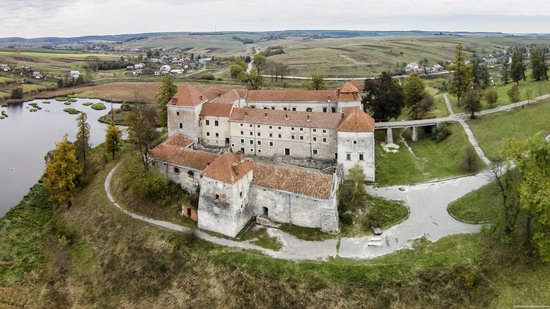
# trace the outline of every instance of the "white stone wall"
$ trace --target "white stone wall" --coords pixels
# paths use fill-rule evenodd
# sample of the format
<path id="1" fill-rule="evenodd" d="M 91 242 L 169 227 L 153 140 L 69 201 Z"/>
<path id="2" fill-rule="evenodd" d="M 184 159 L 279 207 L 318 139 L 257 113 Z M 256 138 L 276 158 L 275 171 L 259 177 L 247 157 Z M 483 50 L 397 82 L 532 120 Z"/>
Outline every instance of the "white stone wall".
<path id="1" fill-rule="evenodd" d="M 283 102 L 279 101 L 275 102 L 271 101 L 263 102 L 245 102 L 244 100 L 239 102 L 239 107 L 244 108 L 266 109 L 273 110 L 297 111 L 306 112 L 306 111 L 313 112 L 318 112 L 333 113 L 338 112 L 338 102 L 334 101 L 328 102 L 328 100 L 325 102 Z"/>
<path id="2" fill-rule="evenodd" d="M 256 124 L 238 122 L 230 121 L 231 147 L 234 152 L 244 150 L 245 155 L 254 155 L 266 157 L 279 156 L 286 156 L 285 149 L 289 149 L 290 153 L 289 157 L 298 158 L 304 158 L 327 161 L 335 160 L 337 149 L 337 131 L 333 129 L 280 126 L 276 125 Z"/>
<path id="3" fill-rule="evenodd" d="M 338 132 L 338 163 L 343 165 L 345 175 L 347 176 L 347 171 L 355 165 L 358 164 L 363 168 L 367 181 L 375 182 L 375 146 L 374 133 L 370 132 Z"/>
<path id="4" fill-rule="evenodd" d="M 230 143 L 230 134 L 229 117 L 206 116 L 202 116 L 200 121 L 201 131 L 201 141 L 204 145 L 216 147 L 228 147 Z"/>
<path id="5" fill-rule="evenodd" d="M 200 182 L 201 186 L 200 192 L 198 212 L 198 224 L 199 228 L 219 233 L 234 238 L 252 217 L 253 213 L 248 204 L 250 188 L 250 183 L 252 180 L 252 170 L 249 174 L 234 184 L 227 184 L 207 177 L 203 177 Z"/>
<path id="6" fill-rule="evenodd" d="M 178 132 L 182 133 L 190 138 L 194 141 L 197 142 L 200 136 L 200 114 L 202 110 L 202 104 L 195 107 L 187 107 L 171 105 L 167 105 L 168 128 L 168 132 L 169 136 L 171 136 Z"/>
<path id="7" fill-rule="evenodd" d="M 328 200 L 318 199 L 288 192 L 256 186 L 251 186 L 250 201 L 254 215 L 262 215 L 265 211 L 264 207 L 267 208 L 268 218 L 275 222 L 292 224 L 298 226 L 312 228 L 318 228 L 325 232 L 339 232 L 336 194 L 337 184 L 333 189 L 333 198 Z"/>
<path id="8" fill-rule="evenodd" d="M 187 167 L 179 166 L 161 161 L 153 160 L 154 167 L 163 175 L 175 183 L 179 184 L 182 188 L 190 194 L 192 194 L 198 190 L 200 185 L 200 172 L 202 171 Z"/>

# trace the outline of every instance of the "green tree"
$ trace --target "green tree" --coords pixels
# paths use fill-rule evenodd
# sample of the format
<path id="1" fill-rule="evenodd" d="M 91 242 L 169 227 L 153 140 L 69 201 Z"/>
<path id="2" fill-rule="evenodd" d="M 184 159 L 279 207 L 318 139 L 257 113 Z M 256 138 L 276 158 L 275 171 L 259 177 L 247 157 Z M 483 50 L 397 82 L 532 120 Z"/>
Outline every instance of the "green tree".
<path id="1" fill-rule="evenodd" d="M 487 91 L 486 90 L 484 97 L 485 100 L 488 104 L 491 109 L 497 102 L 499 97 L 497 92 L 495 90 L 491 89 Z"/>
<path id="2" fill-rule="evenodd" d="M 78 131 L 77 130 L 76 140 L 74 144 L 78 158 L 82 164 L 84 168 L 86 165 L 87 154 L 89 147 L 90 130 L 90 126 L 87 122 L 87 113 L 81 112 L 78 117 L 76 121 L 77 121 L 77 125 Z"/>
<path id="3" fill-rule="evenodd" d="M 106 130 L 105 143 L 105 152 L 110 155 L 111 155 L 112 159 L 115 159 L 116 153 L 120 151 L 121 147 L 122 139 L 122 134 L 118 127 L 116 126 L 112 120 L 111 120 Z"/>
<path id="4" fill-rule="evenodd" d="M 472 80 L 473 86 L 477 89 L 483 89 L 487 88 L 490 84 L 490 79 L 491 77 L 488 69 L 482 59 L 475 54 L 473 54 L 471 58 L 472 68 Z"/>
<path id="5" fill-rule="evenodd" d="M 509 83 L 510 71 L 510 65 L 508 57 L 507 56 L 502 64 L 502 67 L 500 72 L 501 76 L 501 80 L 505 86 L 506 85 Z"/>
<path id="6" fill-rule="evenodd" d="M 405 79 L 403 88 L 404 98 L 405 111 L 407 115 L 413 119 L 420 119 L 426 112 L 430 111 L 433 106 L 433 97 L 426 91 L 426 87 L 424 82 L 415 72 Z"/>
<path id="7" fill-rule="evenodd" d="M 450 93 L 456 96 L 458 101 L 458 104 L 460 107 L 462 98 L 468 93 L 471 87 L 471 77 L 472 71 L 471 66 L 466 64 L 467 56 L 463 49 L 463 45 L 459 44 L 456 49 L 454 64 L 450 67 L 454 71 L 450 86 Z"/>
<path id="8" fill-rule="evenodd" d="M 247 65 L 241 58 L 231 65 L 230 70 L 230 74 L 233 79 L 237 80 L 246 85 L 250 89 L 255 90 L 260 89 L 263 84 L 263 78 L 255 72 L 247 72 Z"/>
<path id="9" fill-rule="evenodd" d="M 24 94 L 23 91 L 24 90 L 20 87 L 17 87 L 13 89 L 12 88 L 10 98 L 13 99 L 22 99 Z"/>
<path id="10" fill-rule="evenodd" d="M 365 188 L 365 177 L 363 169 L 360 165 L 357 164 L 348 170 L 348 174 L 344 182 L 340 187 L 339 192 L 339 197 L 341 209 L 343 211 L 353 210 L 359 208 L 364 207 L 367 201 L 367 194 Z"/>
<path id="11" fill-rule="evenodd" d="M 475 118 L 475 113 L 481 111 L 481 95 L 479 91 L 477 90 L 470 90 L 466 95 L 464 98 L 463 104 L 463 108 L 466 112 L 470 113 L 470 118 L 473 119 Z"/>
<path id="12" fill-rule="evenodd" d="M 512 54 L 512 62 L 510 68 L 510 76 L 513 81 L 518 85 L 520 80 L 525 80 L 526 78 L 525 72 L 526 70 L 525 65 L 523 61 L 524 57 L 524 52 L 520 49 L 516 49 Z"/>
<path id="13" fill-rule="evenodd" d="M 321 73 L 314 73 L 312 74 L 311 75 L 311 83 L 310 88 L 314 90 L 321 90 L 326 89 L 326 83 L 325 85 L 324 75 Z"/>
<path id="14" fill-rule="evenodd" d="M 550 143 L 546 142 L 540 133 L 534 137 L 526 141 L 521 141 L 513 140 L 506 142 L 504 148 L 507 159 L 513 162 L 520 174 L 519 193 L 521 207 L 525 212 L 525 221 L 526 241 L 529 246 L 534 245 L 534 248 L 542 260 L 546 262 L 550 262 L 550 158 Z"/>
<path id="15" fill-rule="evenodd" d="M 162 127 L 166 127 L 167 123 L 167 105 L 170 100 L 176 95 L 177 91 L 177 87 L 175 83 L 174 76 L 168 75 L 163 81 L 161 86 L 159 90 L 156 95 L 156 101 L 159 107 L 158 122 Z"/>
<path id="16" fill-rule="evenodd" d="M 521 100 L 521 96 L 519 87 L 516 83 L 516 85 L 513 85 L 507 92 L 507 94 L 511 103 L 517 103 Z"/>
<path id="17" fill-rule="evenodd" d="M 258 54 L 254 56 L 254 66 L 256 67 L 257 75 L 260 76 L 261 76 L 262 72 L 265 68 L 267 65 L 267 59 L 264 55 L 260 54 Z"/>
<path id="18" fill-rule="evenodd" d="M 146 172 L 149 168 L 150 161 L 149 158 L 149 152 L 151 149 L 154 142 L 158 139 L 159 135 L 158 131 L 156 129 L 156 109 L 149 105 L 139 105 L 128 115 L 127 122 L 129 139 L 140 152 L 143 167 Z"/>
<path id="19" fill-rule="evenodd" d="M 512 171 L 512 164 L 508 161 L 497 160 L 490 165 L 489 167 L 493 175 L 493 179 L 499 189 L 501 203 L 502 217 L 502 221 L 503 225 L 502 229 L 505 237 L 509 237 L 514 232 L 520 212 L 519 197 L 517 190 L 517 186 L 516 173 Z"/>
<path id="20" fill-rule="evenodd" d="M 78 177 L 82 172 L 82 168 L 78 161 L 74 145 L 67 140 L 67 136 L 65 136 L 63 140 L 56 144 L 56 148 L 52 151 L 51 159 L 47 162 L 46 169 L 43 179 L 44 186 L 49 192 L 49 199 L 54 202 L 61 204 L 66 202 L 69 209 L 71 206 L 71 199 L 75 194 L 77 186 L 76 182 Z"/>
<path id="21" fill-rule="evenodd" d="M 391 118 L 396 118 L 399 116 L 404 105 L 404 95 L 401 85 L 389 75 L 384 72 L 378 78 L 365 80 L 365 97 L 363 100 L 363 104 L 366 112 L 369 112 L 377 120 L 387 120 Z"/>
<path id="22" fill-rule="evenodd" d="M 537 81 L 544 80 L 548 80 L 548 67 L 545 60 L 546 55 L 544 50 L 539 48 L 534 48 L 531 52 L 531 59 L 532 75 L 533 79 Z"/>

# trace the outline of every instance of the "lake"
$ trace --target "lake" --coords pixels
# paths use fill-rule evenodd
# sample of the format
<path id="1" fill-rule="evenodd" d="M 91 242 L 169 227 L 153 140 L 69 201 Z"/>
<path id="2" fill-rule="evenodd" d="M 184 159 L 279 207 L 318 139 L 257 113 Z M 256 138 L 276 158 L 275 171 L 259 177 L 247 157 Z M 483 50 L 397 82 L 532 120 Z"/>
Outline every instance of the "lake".
<path id="1" fill-rule="evenodd" d="M 98 118 L 108 113 L 112 105 L 106 102 L 96 99 L 80 99 L 76 102 L 66 105 L 62 102 L 52 99 L 48 100 L 35 100 L 16 105 L 11 105 L 0 108 L 0 112 L 5 111 L 9 117 L 0 120 L 0 218 L 4 216 L 10 208 L 16 205 L 39 179 L 42 175 L 45 168 L 44 158 L 48 151 L 53 149 L 56 143 L 67 133 L 70 140 L 74 141 L 77 132 L 76 121 L 78 115 L 70 115 L 62 110 L 70 107 L 86 113 L 90 127 L 90 143 L 92 147 L 104 141 L 106 125 L 98 122 Z M 87 102 L 96 103 L 103 102 L 108 109 L 99 111 L 93 109 L 89 106 L 83 106 Z M 42 109 L 32 113 L 30 103 L 37 103 Z M 121 104 L 112 104 L 114 109 Z M 43 101 L 50 101 L 50 104 L 44 104 Z"/>

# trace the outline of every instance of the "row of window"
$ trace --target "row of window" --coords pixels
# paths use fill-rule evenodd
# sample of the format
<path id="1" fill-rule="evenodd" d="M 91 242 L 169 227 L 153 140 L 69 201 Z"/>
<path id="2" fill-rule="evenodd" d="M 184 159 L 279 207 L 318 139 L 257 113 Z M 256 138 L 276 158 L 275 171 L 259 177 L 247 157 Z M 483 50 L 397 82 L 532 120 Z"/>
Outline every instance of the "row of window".
<path id="1" fill-rule="evenodd" d="M 314 142 L 323 141 L 321 142 L 326 143 L 328 138 L 324 137 L 322 139 L 318 139 L 317 137 L 313 137 L 312 140 Z M 302 135 L 299 136 L 291 135 L 291 139 L 294 140 L 304 140 L 304 136 Z M 282 139 L 282 134 L 278 134 L 277 137 L 277 138 Z M 271 132 L 268 137 L 273 138 L 273 134 Z M 241 143 L 244 143 L 244 139 L 241 139 Z M 259 138 L 261 136 L 259 132 L 258 135 Z M 251 145 L 253 142 L 251 139 L 250 141 Z M 216 137 L 218 137 L 218 133 L 216 133 Z M 207 136 L 209 136 L 209 133 L 207 133 Z M 262 141 L 258 141 L 259 144 Z M 251 136 L 253 135 L 251 131 Z"/>
<path id="2" fill-rule="evenodd" d="M 205 120 L 205 125 L 208 126 L 210 125 L 210 120 Z M 214 121 L 214 126 L 219 126 L 219 121 L 217 120 Z"/>
<path id="3" fill-rule="evenodd" d="M 351 161 L 352 160 L 353 154 L 351 153 L 346 153 L 346 159 L 347 161 Z M 364 155 L 363 153 L 359 153 L 358 156 L 358 160 L 360 161 L 364 161 Z"/>
<path id="4" fill-rule="evenodd" d="M 290 109 L 284 106 L 282 110 L 287 111 L 297 111 L 297 108 L 295 107 L 290 108 Z M 274 106 L 264 106 L 263 109 L 266 110 L 276 110 L 276 107 Z M 331 107 L 330 110 L 330 112 L 335 113 L 336 113 L 336 107 Z M 327 107 L 323 107 L 323 112 L 326 113 L 329 111 L 329 108 Z M 305 112 L 313 112 L 313 109 L 311 108 L 306 108 Z M 250 105 L 251 110 L 252 109 L 254 109 L 257 107 L 254 105 Z"/>
<path id="5" fill-rule="evenodd" d="M 270 125 L 267 127 L 271 130 L 273 130 L 273 126 L 271 125 Z M 277 130 L 282 130 L 282 127 L 278 125 Z M 300 126 L 299 131 L 304 131 L 304 128 Z M 322 133 L 327 133 L 327 130 L 323 128 Z M 295 127 L 291 127 L 292 132 L 293 131 L 297 129 Z M 240 123 L 240 127 L 244 127 L 244 124 L 242 123 Z M 253 124 L 249 124 L 249 127 L 252 128 L 253 128 Z M 315 129 L 312 129 L 313 132 L 317 132 L 317 129 L 313 128 Z M 259 124 L 258 123 L 257 128 L 261 128 L 261 125 Z M 242 130 L 241 133 L 242 135 Z"/>

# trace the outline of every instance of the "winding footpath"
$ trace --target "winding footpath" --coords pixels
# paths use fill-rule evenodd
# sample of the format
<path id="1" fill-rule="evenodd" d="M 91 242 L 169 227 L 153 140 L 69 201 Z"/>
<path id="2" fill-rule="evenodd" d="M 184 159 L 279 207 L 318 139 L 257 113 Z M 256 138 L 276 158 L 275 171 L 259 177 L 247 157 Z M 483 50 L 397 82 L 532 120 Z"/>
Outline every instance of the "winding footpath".
<path id="1" fill-rule="evenodd" d="M 194 233 L 197 237 L 215 244 L 235 249 L 246 250 L 256 250 L 268 256 L 279 259 L 299 261 L 304 260 L 326 260 L 330 258 L 371 259 L 405 249 L 411 249 L 414 240 L 424 237 L 433 242 L 447 236 L 460 234 L 477 233 L 481 230 L 481 225 L 473 225 L 457 221 L 448 213 L 447 208 L 450 203 L 487 184 L 491 181 L 491 173 L 487 170 L 476 175 L 405 186 L 379 187 L 367 186 L 367 192 L 372 195 L 387 199 L 403 201 L 409 209 L 410 213 L 407 219 L 383 232 L 381 236 L 383 245 L 379 247 L 371 247 L 368 243 L 376 237 L 370 236 L 349 238 L 345 237 L 337 238 L 321 241 L 304 241 L 280 230 L 267 227 L 267 233 L 272 237 L 277 237 L 282 244 L 281 250 L 275 251 L 264 248 L 251 243 L 255 240 L 239 241 L 215 236 L 200 230 L 194 230 L 184 226 L 165 221 L 157 220 L 133 213 L 124 208 L 114 199 L 111 189 L 112 177 L 120 165 L 116 165 L 110 172 L 105 180 L 104 187 L 111 204 L 124 213 L 134 219 L 162 228 L 184 233 Z M 459 122 L 464 129 L 470 142 L 480 157 L 487 164 L 491 164 L 490 160 L 486 157 L 465 120 L 469 116 L 464 114 L 454 114 L 449 98 L 445 95 L 445 102 L 450 113 L 449 117 L 443 118 L 447 121 Z M 550 95 L 544 95 L 532 101 L 526 101 L 511 105 L 499 107 L 481 112 L 477 115 L 485 115 L 503 111 L 508 111 L 541 100 L 550 98 Z M 550 143 L 550 135 L 546 138 Z"/>

